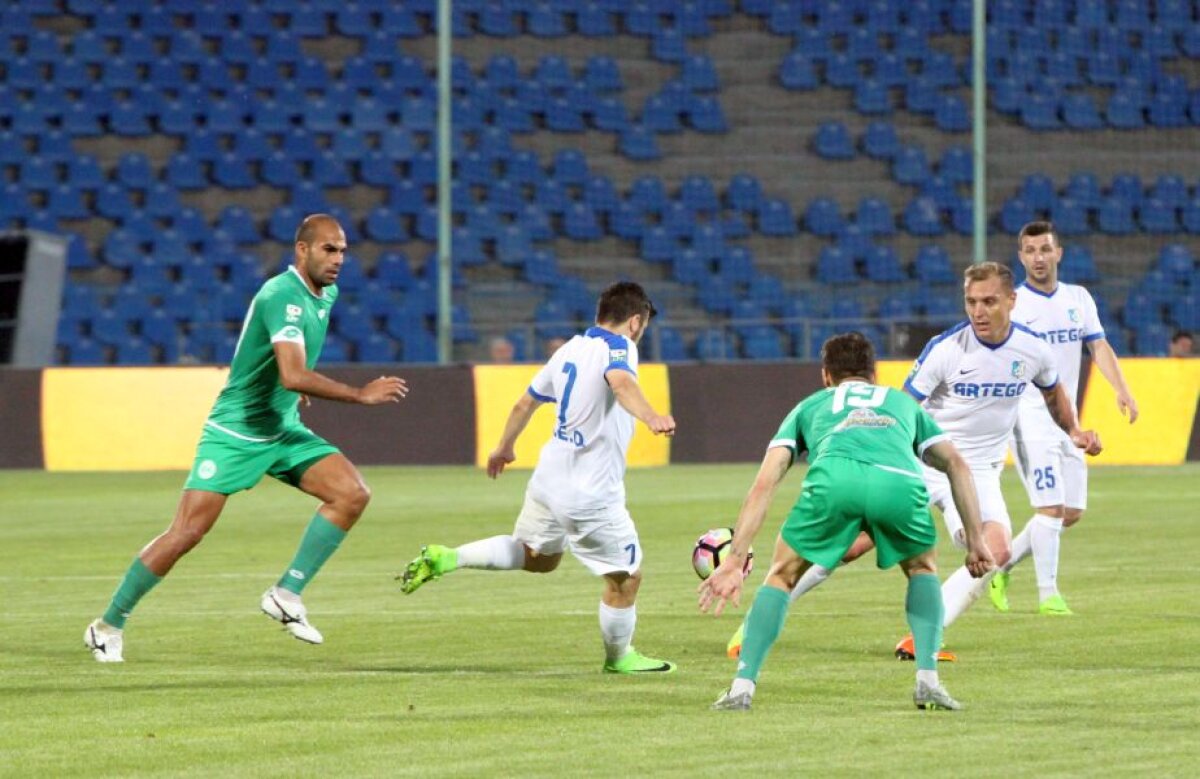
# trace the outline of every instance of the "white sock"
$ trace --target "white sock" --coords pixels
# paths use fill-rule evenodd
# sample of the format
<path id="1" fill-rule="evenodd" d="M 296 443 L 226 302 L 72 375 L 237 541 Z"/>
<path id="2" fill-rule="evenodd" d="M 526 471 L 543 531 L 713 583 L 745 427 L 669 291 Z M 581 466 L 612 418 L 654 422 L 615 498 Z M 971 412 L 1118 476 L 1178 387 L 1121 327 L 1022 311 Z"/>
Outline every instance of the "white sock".
<path id="1" fill-rule="evenodd" d="M 458 567 L 494 570 L 517 570 L 524 568 L 525 556 L 525 545 L 510 535 L 502 535 L 468 543 L 456 548 Z"/>
<path id="2" fill-rule="evenodd" d="M 801 577 L 789 595 L 789 602 L 795 602 L 798 598 L 824 581 L 832 574 L 833 570 L 813 563 L 809 568 Z"/>
<path id="3" fill-rule="evenodd" d="M 1058 594 L 1057 577 L 1061 534 L 1063 529 L 1063 519 L 1037 514 L 1032 519 L 1029 526 L 1031 535 L 1032 549 L 1040 600 L 1053 596 Z"/>
<path id="4" fill-rule="evenodd" d="M 923 683 L 928 687 L 936 687 L 939 685 L 938 670 L 922 670 L 918 669 L 916 673 L 916 681 L 919 683 Z"/>
<path id="5" fill-rule="evenodd" d="M 278 586 L 273 586 L 273 596 L 278 600 L 293 604 L 300 604 L 302 600 L 300 595 L 284 589 Z"/>
<path id="6" fill-rule="evenodd" d="M 756 682 L 751 680 L 738 677 L 734 679 L 731 684 L 730 691 L 730 696 L 736 696 L 745 693 L 749 693 L 753 697 L 756 687 Z"/>
<path id="7" fill-rule="evenodd" d="M 629 650 L 636 623 L 636 605 L 625 608 L 615 608 L 601 602 L 599 608 L 599 621 L 606 654 L 606 660 L 611 661 L 617 660 L 626 654 Z"/>
<path id="8" fill-rule="evenodd" d="M 942 592 L 945 609 L 944 613 L 943 626 L 948 627 L 962 615 L 984 592 L 995 572 L 990 573 L 978 579 L 974 579 L 965 566 L 957 569 L 942 585 Z"/>
<path id="9" fill-rule="evenodd" d="M 1011 571 L 1014 567 L 1031 553 L 1032 547 L 1032 528 L 1037 515 L 1035 515 L 1025 526 L 1019 534 L 1013 538 L 1011 545 L 1011 555 L 1009 561 L 1003 566 L 1002 570 L 1006 573 Z"/>

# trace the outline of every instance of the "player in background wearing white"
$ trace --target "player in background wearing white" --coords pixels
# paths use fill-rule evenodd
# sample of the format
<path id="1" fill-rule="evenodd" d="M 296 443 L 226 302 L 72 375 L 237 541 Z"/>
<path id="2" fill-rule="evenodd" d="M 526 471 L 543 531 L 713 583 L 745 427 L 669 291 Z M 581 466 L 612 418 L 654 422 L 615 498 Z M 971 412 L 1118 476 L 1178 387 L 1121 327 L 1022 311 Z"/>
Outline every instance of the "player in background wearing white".
<path id="1" fill-rule="evenodd" d="M 636 622 L 636 597 L 641 581 L 642 546 L 625 504 L 626 453 L 634 430 L 634 418 L 642 421 L 654 434 L 673 435 L 676 427 L 673 417 L 656 412 L 637 383 L 638 344 L 656 311 L 640 284 L 620 281 L 604 290 L 598 302 L 596 325 L 559 347 L 512 409 L 499 442 L 487 461 L 487 475 L 494 480 L 515 460 L 515 443 L 537 409 L 544 404 L 555 403 L 558 418 L 553 434 L 542 449 L 513 532 L 452 547 L 426 545 L 401 575 L 403 593 L 412 593 L 424 583 L 460 568 L 548 573 L 557 567 L 566 549 L 604 581 L 598 617 L 606 656 L 604 672 L 633 674 L 672 672 L 675 664 L 640 654 L 631 645 Z"/>
<path id="2" fill-rule="evenodd" d="M 1073 402 L 1060 384 L 1050 346 L 1025 327 L 1010 320 L 1016 299 L 1012 270 L 992 261 L 968 267 L 964 273 L 964 306 L 969 319 L 930 340 L 916 362 L 903 388 L 921 403 L 956 446 L 971 468 L 980 503 L 985 541 L 997 566 L 1003 566 L 1010 558 L 1011 523 L 999 484 L 1008 440 L 1015 425 L 1019 400 L 1032 383 L 1044 400 L 1051 417 L 1076 446 L 1095 456 L 1102 449 L 1097 434 L 1079 429 Z M 976 580 L 965 567 L 960 567 L 941 585 L 945 607 L 944 626 L 948 627 L 983 593 L 992 576 Z M 962 520 L 954 506 L 945 474 L 925 467 L 924 475 L 931 502 L 940 508 L 951 539 L 960 549 L 964 547 Z M 814 565 L 797 584 L 793 599 L 816 586 L 833 572 L 827 567 L 813 574 Z M 843 559 L 848 563 L 873 548 L 873 542 L 864 533 Z M 896 646 L 896 655 L 902 659 L 913 659 L 913 640 L 910 634 Z M 740 652 L 741 630 L 726 647 L 731 657 Z M 953 653 L 939 652 L 939 660 L 955 660 Z"/>
<path id="3" fill-rule="evenodd" d="M 1035 512 L 1022 531 L 1013 539 L 1011 560 L 991 579 L 988 598 L 999 611 L 1009 611 L 1007 592 L 1011 568 L 1032 554 L 1039 592 L 1039 612 L 1048 615 L 1068 615 L 1072 613 L 1056 587 L 1061 532 L 1079 521 L 1087 504 L 1087 465 L 1084 457 L 1053 422 L 1044 405 L 1028 394 L 1021 400 L 1011 448 L 1018 471 Z M 1084 287 L 1058 281 L 1058 269 L 1063 252 L 1052 222 L 1037 221 L 1024 225 L 1018 236 L 1018 256 L 1026 271 L 1026 282 L 1018 288 L 1013 319 L 1038 334 L 1051 347 L 1061 380 L 1071 401 L 1077 399 L 1083 344 L 1087 346 L 1098 369 L 1115 391 L 1119 411 L 1135 423 L 1139 409 L 1125 380 L 1115 353 L 1106 339 L 1093 298 Z"/>

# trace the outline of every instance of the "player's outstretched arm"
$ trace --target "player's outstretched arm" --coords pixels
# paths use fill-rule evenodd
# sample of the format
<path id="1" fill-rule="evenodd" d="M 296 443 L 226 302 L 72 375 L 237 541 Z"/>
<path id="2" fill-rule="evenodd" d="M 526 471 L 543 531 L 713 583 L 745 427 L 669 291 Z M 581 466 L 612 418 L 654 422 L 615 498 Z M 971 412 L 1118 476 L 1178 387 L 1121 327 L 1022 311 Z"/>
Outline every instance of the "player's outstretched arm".
<path id="1" fill-rule="evenodd" d="M 674 434 L 676 425 L 672 415 L 658 414 L 645 397 L 635 376 L 625 370 L 613 369 L 606 372 L 606 378 L 618 402 L 628 412 L 647 425 L 653 433 L 670 436 Z"/>
<path id="2" fill-rule="evenodd" d="M 408 394 L 408 388 L 404 379 L 392 376 L 381 376 L 360 388 L 342 383 L 307 368 L 304 349 L 298 344 L 290 342 L 276 342 L 273 347 L 279 371 L 280 383 L 284 388 L 302 395 L 344 402 L 373 405 L 389 402 L 398 402 Z"/>
<path id="3" fill-rule="evenodd" d="M 1139 413 L 1137 404 L 1129 388 L 1119 364 L 1119 360 L 1111 346 L 1106 339 L 1102 338 L 1089 342 L 1089 349 L 1098 369 L 1115 391 L 1118 407 L 1122 414 L 1128 417 L 1130 425 L 1137 420 Z"/>
<path id="4" fill-rule="evenodd" d="M 1074 445 L 1092 456 L 1099 454 L 1102 448 L 1098 434 L 1092 430 L 1084 431 L 1079 428 L 1073 401 L 1068 396 L 1061 382 L 1057 382 L 1052 388 L 1041 390 L 1051 417 L 1057 425 L 1069 435 Z"/>
<path id="5" fill-rule="evenodd" d="M 994 567 L 994 560 L 984 541 L 982 533 L 982 520 L 976 487 L 968 465 L 952 442 L 945 440 L 929 446 L 924 455 L 925 461 L 931 466 L 947 474 L 954 503 L 962 519 L 967 551 L 965 565 L 973 577 L 978 578 L 984 575 Z"/>
<path id="6" fill-rule="evenodd" d="M 528 424 L 533 414 L 543 403 L 525 392 L 513 407 L 507 420 L 500 441 L 487 459 L 487 473 L 490 478 L 495 479 L 510 464 L 515 460 L 515 443 Z"/>
<path id="7" fill-rule="evenodd" d="M 699 606 L 702 611 L 708 611 L 711 605 L 714 615 L 720 615 L 727 600 L 735 606 L 740 606 L 740 595 L 744 579 L 744 566 L 754 539 L 761 528 L 778 486 L 785 476 L 792 463 L 792 453 L 790 449 L 776 446 L 769 449 L 764 457 L 758 473 L 740 509 L 730 548 L 719 566 L 699 587 Z"/>

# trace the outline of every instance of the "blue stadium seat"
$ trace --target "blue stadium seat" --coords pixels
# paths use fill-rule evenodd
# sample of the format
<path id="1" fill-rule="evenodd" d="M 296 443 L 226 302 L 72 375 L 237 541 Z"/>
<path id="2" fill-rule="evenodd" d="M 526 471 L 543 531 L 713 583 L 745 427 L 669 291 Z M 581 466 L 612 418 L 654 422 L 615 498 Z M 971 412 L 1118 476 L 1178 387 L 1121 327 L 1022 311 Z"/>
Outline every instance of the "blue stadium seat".
<path id="1" fill-rule="evenodd" d="M 1184 205 L 1182 209 L 1181 218 L 1183 228 L 1189 233 L 1195 235 L 1200 233 L 1200 196 L 1198 196 Z"/>
<path id="2" fill-rule="evenodd" d="M 1056 199 L 1050 210 L 1050 217 L 1058 233 L 1064 236 L 1084 235 L 1091 231 L 1088 219 L 1087 210 L 1083 205 L 1069 198 Z"/>
<path id="3" fill-rule="evenodd" d="M 903 216 L 904 228 L 908 233 L 918 236 L 939 236 L 945 232 L 941 217 L 941 213 L 936 201 L 929 197 L 916 197 L 906 206 Z"/>
<path id="4" fill-rule="evenodd" d="M 1140 206 L 1144 198 L 1144 188 L 1140 178 L 1136 174 L 1117 174 L 1113 177 L 1109 192 L 1110 196 L 1121 199 L 1134 206 Z"/>
<path id="5" fill-rule="evenodd" d="M 701 213 L 709 213 L 716 212 L 719 208 L 719 200 L 712 182 L 706 176 L 690 175 L 684 178 L 680 188 L 680 199 L 684 206 L 693 211 Z"/>
<path id="6" fill-rule="evenodd" d="M 902 268 L 895 250 L 889 246 L 876 246 L 867 252 L 865 266 L 867 278 L 871 281 L 882 283 L 893 283 L 906 281 L 908 277 Z"/>
<path id="7" fill-rule="evenodd" d="M 244 207 L 236 205 L 230 205 L 222 209 L 215 225 L 218 229 L 226 231 L 237 245 L 257 244 L 262 238 L 251 212 Z"/>
<path id="8" fill-rule="evenodd" d="M 1179 224 L 1176 209 L 1157 199 L 1150 198 L 1144 201 L 1138 208 L 1138 221 L 1143 231 L 1156 234 L 1171 234 L 1179 231 Z"/>
<path id="9" fill-rule="evenodd" d="M 624 156 L 636 161 L 644 161 L 660 159 L 662 155 L 653 132 L 640 125 L 633 125 L 621 133 L 619 137 L 618 148 Z"/>
<path id="10" fill-rule="evenodd" d="M 965 132 L 971 129 L 971 120 L 966 104 L 962 98 L 956 95 L 940 95 L 937 101 L 934 110 L 935 123 L 938 128 L 946 132 Z"/>
<path id="11" fill-rule="evenodd" d="M 818 236 L 827 237 L 835 236 L 843 230 L 845 223 L 837 203 L 830 198 L 821 197 L 814 200 L 809 204 L 805 212 L 805 225 L 808 231 Z"/>
<path id="12" fill-rule="evenodd" d="M 1099 281 L 1100 276 L 1092 255 L 1089 249 L 1081 244 L 1073 243 L 1064 247 L 1059 273 L 1062 278 L 1070 283 L 1089 284 Z M 1057 229 L 1058 225 L 1056 220 L 1055 224 Z"/>
<path id="13" fill-rule="evenodd" d="M 884 121 L 872 121 L 867 127 L 862 139 L 863 150 L 869 156 L 876 159 L 892 159 L 900 150 L 899 142 L 892 124 Z"/>
<path id="14" fill-rule="evenodd" d="M 784 59 L 780 67 L 779 74 L 780 83 L 787 89 L 800 91 L 816 89 L 820 84 L 813 61 L 807 56 L 798 51 L 790 54 Z"/>
<path id="15" fill-rule="evenodd" d="M 853 283 L 860 280 L 852 258 L 847 255 L 843 250 L 835 246 L 826 246 L 819 252 L 816 273 L 817 280 L 824 284 L 836 285 Z"/>
<path id="16" fill-rule="evenodd" d="M 951 266 L 949 255 L 941 246 L 933 245 L 924 245 L 918 251 L 914 261 L 914 271 L 917 278 L 927 284 L 942 284 L 953 283 L 958 280 Z"/>
<path id="17" fill-rule="evenodd" d="M 1069 128 L 1077 130 L 1086 130 L 1103 129 L 1106 125 L 1090 95 L 1083 93 L 1070 93 L 1063 97 L 1062 106 L 1062 115 L 1064 124 Z"/>
<path id="18" fill-rule="evenodd" d="M 1172 208 L 1182 208 L 1188 200 L 1189 196 L 1187 184 L 1181 176 L 1172 174 L 1166 174 L 1158 177 L 1148 193 L 1150 198 L 1157 200 Z"/>
<path id="19" fill-rule="evenodd" d="M 797 231 L 797 225 L 790 206 L 785 200 L 764 197 L 758 217 L 758 227 L 760 232 L 768 236 L 786 237 L 795 235 Z"/>
<path id="20" fill-rule="evenodd" d="M 920 147 L 911 146 L 900 149 L 893 161 L 892 176 L 899 183 L 909 185 L 919 185 L 929 177 L 929 166 L 924 152 Z"/>
<path id="21" fill-rule="evenodd" d="M 1143 111 L 1143 107 L 1128 94 L 1116 90 L 1110 98 L 1106 110 L 1106 118 L 1109 125 L 1118 129 L 1142 129 L 1145 125 L 1145 117 Z"/>
<path id="22" fill-rule="evenodd" d="M 868 78 L 859 82 L 855 88 L 854 105 L 858 112 L 869 115 L 887 115 L 893 111 L 890 92 L 887 85 L 875 79 Z"/>
<path id="23" fill-rule="evenodd" d="M 852 159 L 855 155 L 854 146 L 849 132 L 842 122 L 824 122 L 818 128 L 814 142 L 814 147 L 819 155 L 828 159 Z"/>
<path id="24" fill-rule="evenodd" d="M 1001 229 L 1016 236 L 1024 225 L 1037 218 L 1037 213 L 1032 206 L 1020 197 L 1014 197 L 1006 200 L 1001 209 L 1000 220 Z"/>
<path id="25" fill-rule="evenodd" d="M 1096 177 L 1089 173 L 1081 173 L 1072 176 L 1066 188 L 1062 193 L 1062 197 L 1071 199 L 1089 209 L 1097 209 L 1104 200 Z"/>
<path id="26" fill-rule="evenodd" d="M 728 129 L 728 124 L 721 106 L 716 97 L 704 95 L 693 95 L 685 107 L 684 116 L 689 125 L 697 131 L 705 133 L 725 133 Z"/>
<path id="27" fill-rule="evenodd" d="M 234 190 L 252 188 L 257 182 L 253 173 L 245 160 L 235 152 L 227 152 L 219 157 L 215 162 L 213 168 L 213 180 L 221 187 Z"/>
<path id="28" fill-rule="evenodd" d="M 731 177 L 729 185 L 724 194 L 724 200 L 727 207 L 746 212 L 757 212 L 760 206 L 762 198 L 762 188 L 758 179 L 747 173 L 738 173 Z"/>

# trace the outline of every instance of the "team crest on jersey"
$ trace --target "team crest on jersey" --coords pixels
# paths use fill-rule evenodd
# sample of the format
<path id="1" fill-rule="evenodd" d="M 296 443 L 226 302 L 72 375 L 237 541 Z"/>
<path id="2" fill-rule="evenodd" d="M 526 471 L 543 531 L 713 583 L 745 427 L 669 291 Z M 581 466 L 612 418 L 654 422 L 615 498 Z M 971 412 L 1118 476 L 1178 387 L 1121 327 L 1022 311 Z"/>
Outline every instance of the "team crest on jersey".
<path id="1" fill-rule="evenodd" d="M 1078 309 L 1074 308 L 1068 308 L 1068 315 L 1070 319 L 1073 323 L 1080 323 L 1080 315 Z"/>
<path id="2" fill-rule="evenodd" d="M 302 314 L 302 310 L 300 306 L 292 304 L 288 304 L 286 307 L 286 321 L 290 323 L 298 322 Z"/>
<path id="3" fill-rule="evenodd" d="M 1011 371 L 1011 375 L 1015 378 L 1023 378 L 1026 372 L 1026 367 L 1024 361 L 1016 360 L 1012 362 Z"/>

